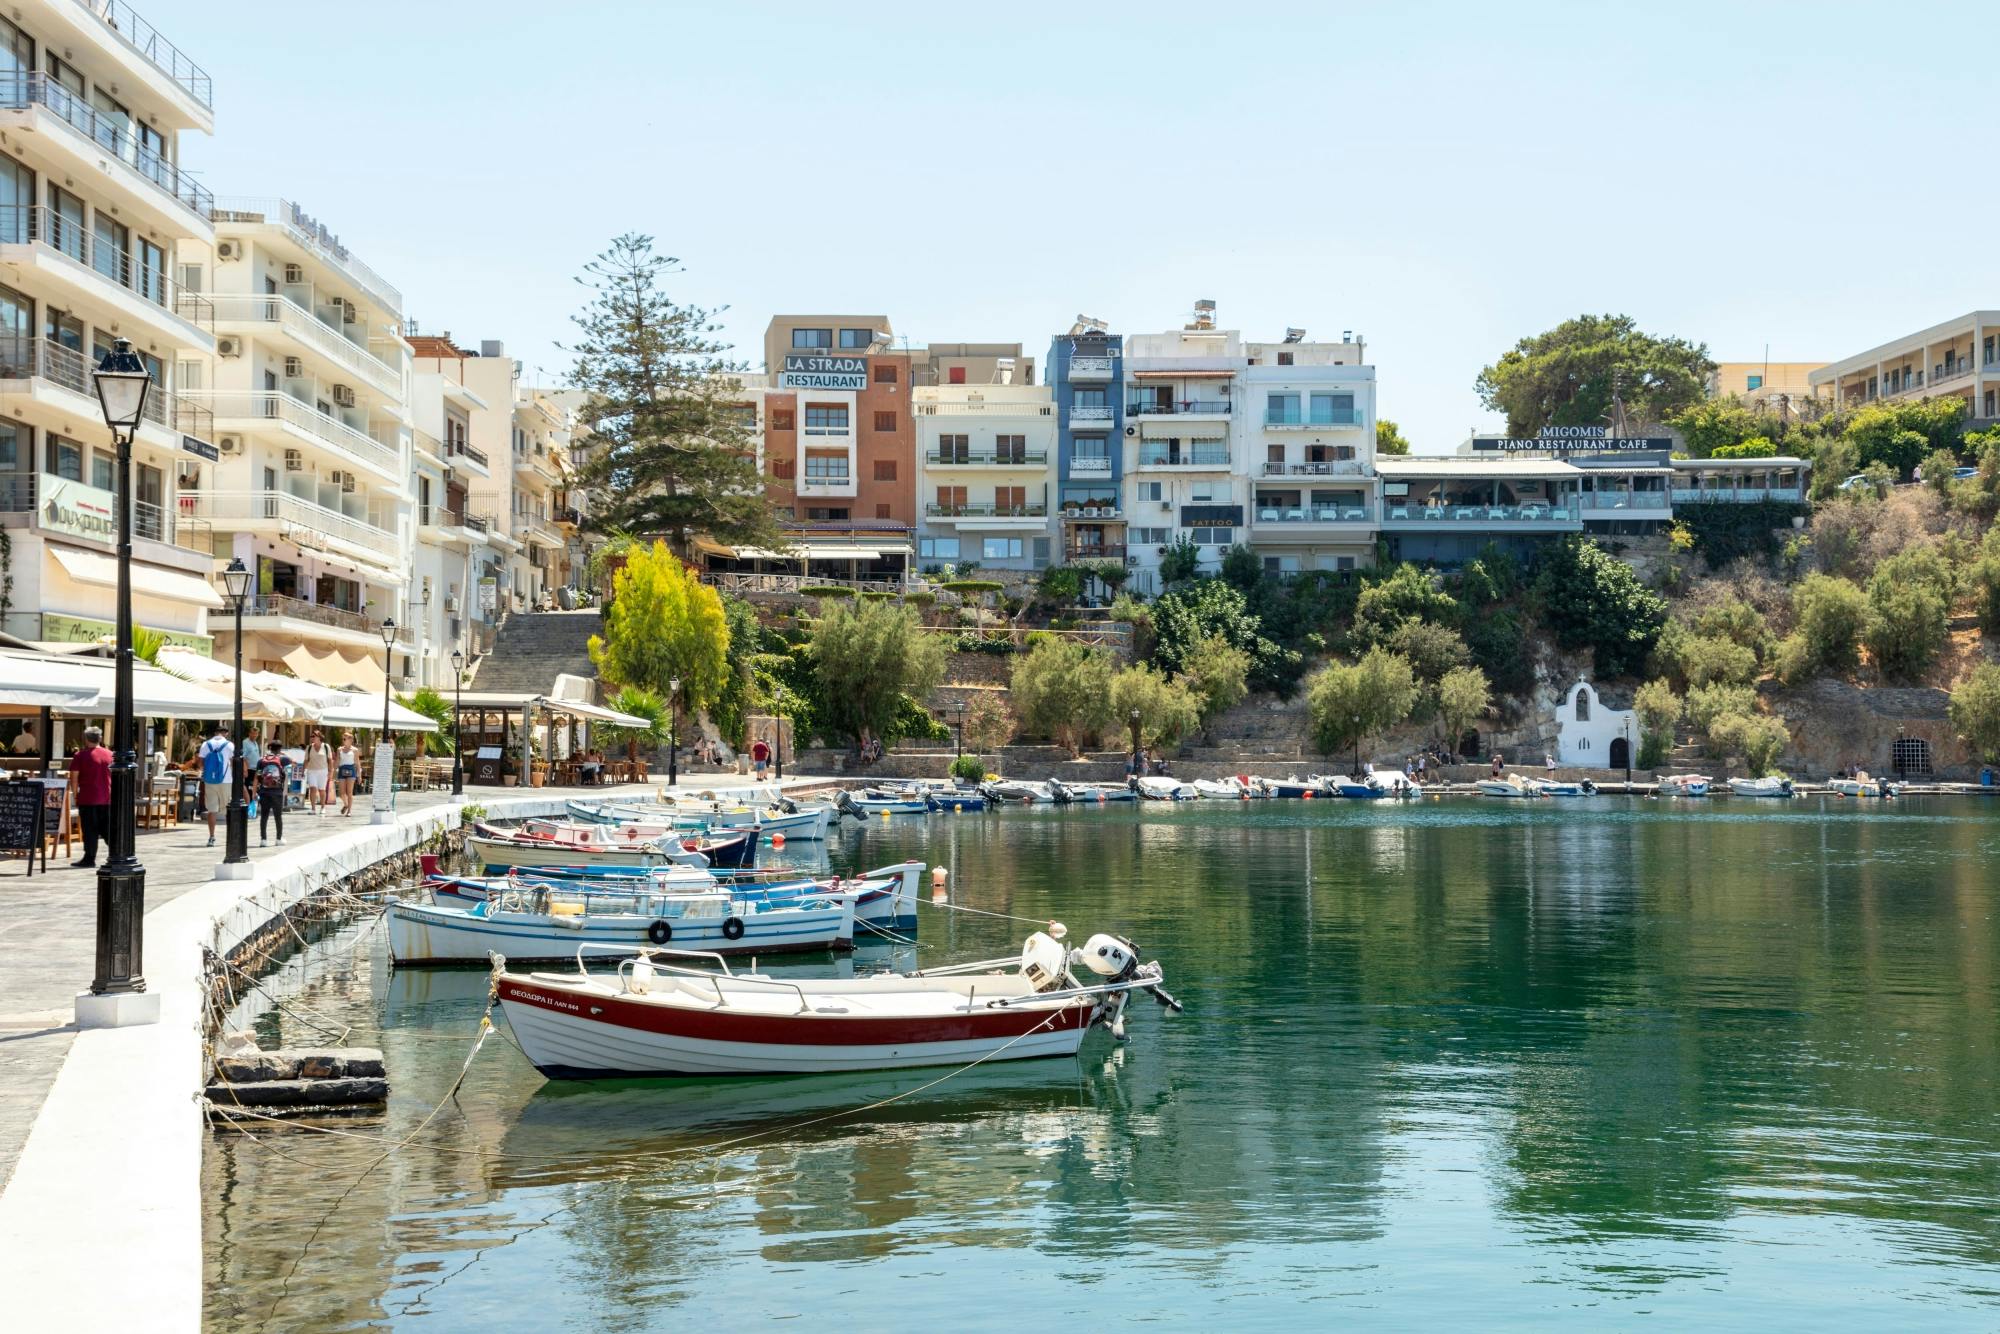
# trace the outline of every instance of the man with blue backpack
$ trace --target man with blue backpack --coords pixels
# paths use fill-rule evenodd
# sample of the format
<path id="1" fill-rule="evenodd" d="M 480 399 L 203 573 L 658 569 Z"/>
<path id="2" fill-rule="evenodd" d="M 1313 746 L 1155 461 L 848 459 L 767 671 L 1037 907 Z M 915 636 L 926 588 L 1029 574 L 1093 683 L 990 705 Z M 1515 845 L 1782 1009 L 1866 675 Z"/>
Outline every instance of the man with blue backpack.
<path id="1" fill-rule="evenodd" d="M 231 772 L 235 757 L 235 747 L 222 723 L 218 720 L 212 734 L 197 751 L 202 773 L 204 810 L 208 831 L 208 847 L 214 847 L 216 840 L 216 827 L 218 816 L 225 811 L 231 797 Z"/>

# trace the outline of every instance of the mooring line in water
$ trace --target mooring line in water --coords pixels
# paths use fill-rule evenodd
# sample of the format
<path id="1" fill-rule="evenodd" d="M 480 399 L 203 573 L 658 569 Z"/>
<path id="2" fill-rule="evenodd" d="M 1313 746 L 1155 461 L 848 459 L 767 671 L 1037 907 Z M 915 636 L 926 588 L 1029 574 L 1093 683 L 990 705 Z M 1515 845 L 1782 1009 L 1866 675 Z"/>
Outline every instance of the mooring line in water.
<path id="1" fill-rule="evenodd" d="M 925 900 L 920 896 L 917 902 L 938 909 L 944 909 L 1046 927 L 1052 924 L 1048 918 L 1029 917 L 989 910 L 984 910 L 946 901 Z"/>

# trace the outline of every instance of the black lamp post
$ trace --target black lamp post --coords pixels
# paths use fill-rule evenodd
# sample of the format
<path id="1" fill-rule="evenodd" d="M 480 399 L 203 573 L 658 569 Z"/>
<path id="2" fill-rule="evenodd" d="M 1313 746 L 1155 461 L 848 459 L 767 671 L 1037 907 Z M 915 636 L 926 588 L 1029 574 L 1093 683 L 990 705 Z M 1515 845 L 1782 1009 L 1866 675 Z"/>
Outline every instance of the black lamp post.
<path id="1" fill-rule="evenodd" d="M 142 970 L 145 872 L 135 853 L 137 760 L 134 710 L 132 593 L 131 588 L 132 540 L 131 451 L 153 378 L 128 341 L 120 338 L 95 368 L 93 378 L 105 422 L 112 435 L 116 452 L 117 560 L 115 630 L 115 696 L 113 720 L 114 760 L 110 771 L 111 801 L 108 823 L 108 861 L 98 870 L 95 969 L 90 992 L 98 997 L 145 992 Z"/>
<path id="2" fill-rule="evenodd" d="M 677 786 L 677 748 L 678 702 L 681 683 L 679 677 L 670 678 L 669 720 L 670 730 L 670 753 L 669 786 Z"/>
<path id="3" fill-rule="evenodd" d="M 1629 715 L 1623 722 L 1622 727 L 1627 746 L 1625 771 L 1627 789 L 1629 794 L 1633 779 L 1633 763 L 1631 729 L 1631 719 Z"/>
<path id="4" fill-rule="evenodd" d="M 1141 712 L 1136 708 L 1130 711 L 1129 720 L 1133 754 L 1132 771 L 1135 780 L 1142 772 L 1141 734 Z"/>
<path id="5" fill-rule="evenodd" d="M 393 644 L 396 636 L 397 626 L 392 617 L 383 622 L 381 633 L 385 645 L 384 686 L 384 699 L 382 732 L 378 745 L 383 746 L 392 746 L 390 727 L 390 706 Z M 393 762 L 387 775 L 376 774 L 375 788 L 378 793 L 393 793 Z M 387 809 L 378 803 L 378 809 Z"/>
<path id="6" fill-rule="evenodd" d="M 1359 754 L 1359 743 L 1361 739 L 1361 718 L 1357 714 L 1353 719 L 1355 729 L 1354 752 L 1354 763 L 1353 776 L 1358 780 L 1361 773 L 1361 764 Z"/>
<path id="7" fill-rule="evenodd" d="M 783 686 L 778 686 L 775 690 L 774 700 L 777 711 L 777 725 L 775 741 L 773 746 L 776 778 L 778 782 L 783 783 L 783 749 L 785 733 L 784 718 L 784 706 L 785 698 Z"/>
<path id="8" fill-rule="evenodd" d="M 963 732 L 962 728 L 965 706 L 962 700 L 953 705 L 955 736 L 955 760 L 963 757 Z"/>
<path id="9" fill-rule="evenodd" d="M 453 732 L 454 762 L 452 774 L 452 792 L 454 796 L 463 795 L 462 740 L 458 734 L 462 724 L 462 694 L 464 653 L 455 649 L 450 656 L 455 675 L 454 726 Z"/>
<path id="10" fill-rule="evenodd" d="M 236 761 L 232 766 L 231 799 L 226 811 L 225 865 L 248 863 L 247 840 L 247 824 L 248 816 L 242 764 L 244 729 L 242 688 L 243 618 L 251 580 L 251 572 L 238 557 L 232 559 L 222 575 L 234 619 L 235 643 L 235 672 L 232 734 L 236 747 Z"/>

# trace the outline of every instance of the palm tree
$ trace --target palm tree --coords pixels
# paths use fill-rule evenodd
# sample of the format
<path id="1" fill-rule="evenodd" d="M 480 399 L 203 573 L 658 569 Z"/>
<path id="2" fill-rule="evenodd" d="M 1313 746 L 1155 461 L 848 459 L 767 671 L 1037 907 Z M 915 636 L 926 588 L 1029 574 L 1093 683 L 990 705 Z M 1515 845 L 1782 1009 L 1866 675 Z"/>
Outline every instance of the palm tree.
<path id="1" fill-rule="evenodd" d="M 636 767 L 641 742 L 656 746 L 668 740 L 670 733 L 669 705 L 657 693 L 642 687 L 624 686 L 609 701 L 608 708 L 648 720 L 644 727 L 636 727 L 599 723 L 593 725 L 595 734 L 600 738 L 615 743 L 622 741 L 627 745 L 628 758 Z"/>

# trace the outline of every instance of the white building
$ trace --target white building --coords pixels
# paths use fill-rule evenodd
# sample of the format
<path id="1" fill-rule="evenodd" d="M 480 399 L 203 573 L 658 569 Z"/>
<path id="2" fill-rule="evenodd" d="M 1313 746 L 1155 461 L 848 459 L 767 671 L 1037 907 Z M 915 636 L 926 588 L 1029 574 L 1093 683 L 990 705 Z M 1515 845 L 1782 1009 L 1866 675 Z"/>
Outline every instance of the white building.
<path id="1" fill-rule="evenodd" d="M 346 248 L 329 228 L 294 202 L 276 197 L 219 200 L 213 245 L 193 247 L 181 281 L 213 306 L 217 330 L 212 354 L 182 362 L 179 374 L 187 396 L 210 408 L 219 455 L 212 480 L 181 499 L 181 517 L 208 525 L 217 562 L 237 557 L 254 571 L 253 598 L 244 618 L 245 669 L 287 670 L 323 685 L 383 688 L 384 623 L 393 617 L 400 627 L 390 674 L 397 689 L 413 679 L 412 617 L 404 609 L 409 586 L 410 434 L 407 401 L 408 349 L 401 339 L 401 293 Z"/>
<path id="2" fill-rule="evenodd" d="M 1248 480 L 1241 470 L 1242 448 L 1231 427 L 1249 409 L 1239 381 L 1249 362 L 1239 333 L 1214 327 L 1213 302 L 1199 302 L 1193 319 L 1181 330 L 1149 335 L 1127 335 L 1124 342 L 1125 423 L 1122 446 L 1123 503 L 1132 586 L 1149 595 L 1161 591 L 1159 567 L 1167 548 L 1185 536 L 1200 548 L 1201 569 L 1214 570 L 1229 547 L 1245 538 L 1244 514 L 1249 498 Z"/>
<path id="3" fill-rule="evenodd" d="M 1594 687 L 1580 679 L 1571 689 L 1558 709 L 1558 763 L 1564 766 L 1623 769 L 1634 761 L 1641 736 L 1636 714 L 1631 710 L 1615 710 L 1603 705 Z"/>
<path id="4" fill-rule="evenodd" d="M 1047 385 L 958 384 L 920 386 L 911 391 L 916 423 L 917 489 L 920 511 L 917 551 L 919 569 L 974 561 L 983 569 L 1034 571 L 1052 562 L 1051 514 L 1056 475 L 1057 423 L 1051 390 Z"/>
<path id="5" fill-rule="evenodd" d="M 213 349 L 217 311 L 203 296 L 182 290 L 181 265 L 210 241 L 210 193 L 180 168 L 184 139 L 213 131 L 210 78 L 163 35 L 113 25 L 94 7 L 71 0 L 16 0 L 0 14 L 0 528 L 0 629 L 30 641 L 95 641 L 114 632 L 115 457 L 89 374 L 117 338 L 129 341 L 156 377 L 133 447 L 134 622 L 205 653 L 211 646 L 210 614 L 221 602 L 207 580 L 212 560 L 210 532 L 185 509 L 185 490 L 202 483 L 215 437 L 206 405 L 184 396 L 183 364 Z"/>
<path id="6" fill-rule="evenodd" d="M 443 690 L 453 682 L 450 654 L 460 651 L 468 661 L 490 647 L 497 610 L 497 569 L 504 559 L 491 542 L 497 516 L 473 507 L 471 485 L 491 477 L 492 461 L 469 440 L 471 414 L 486 407 L 485 401 L 460 384 L 432 371 L 411 376 L 412 478 L 415 499 L 410 610 L 415 631 L 416 683 Z"/>
<path id="7" fill-rule="evenodd" d="M 1814 392 L 1847 411 L 1880 400 L 1956 396 L 1968 402 L 1968 416 L 1981 427 L 2000 418 L 2000 310 L 1977 310 L 1898 338 L 1812 371 L 1808 378 Z"/>

